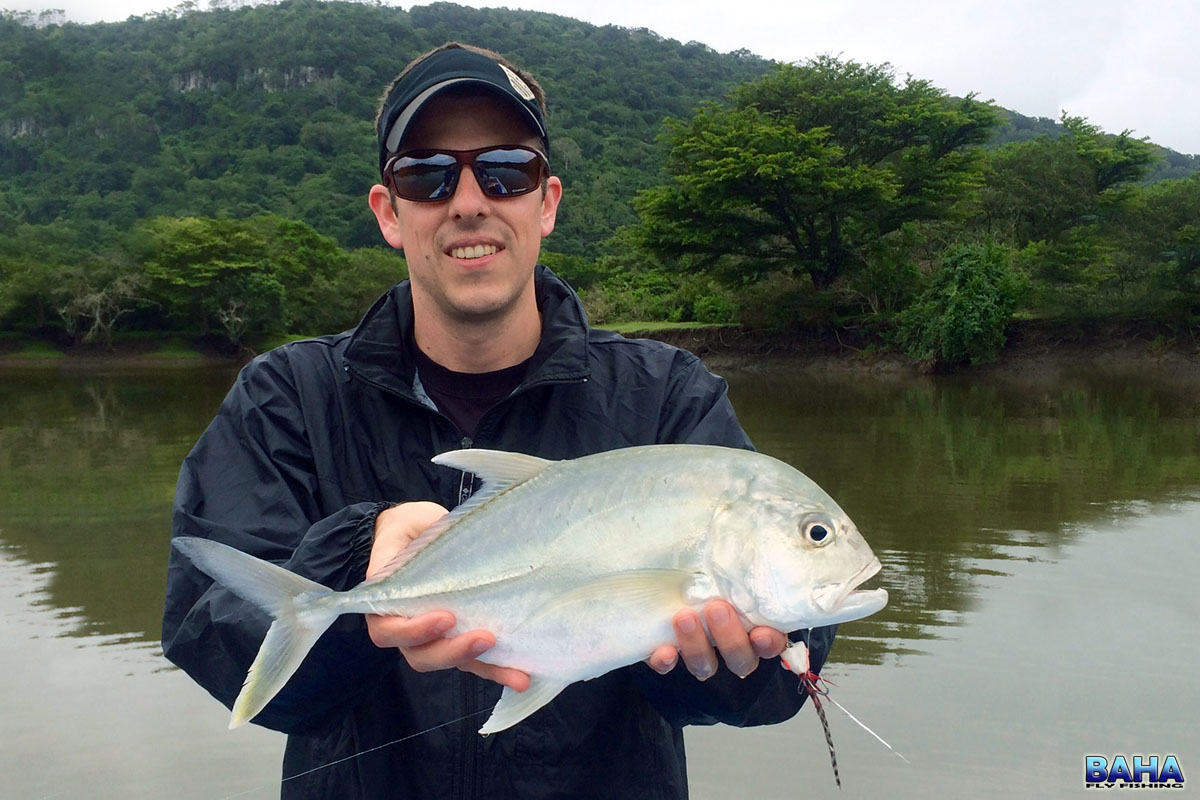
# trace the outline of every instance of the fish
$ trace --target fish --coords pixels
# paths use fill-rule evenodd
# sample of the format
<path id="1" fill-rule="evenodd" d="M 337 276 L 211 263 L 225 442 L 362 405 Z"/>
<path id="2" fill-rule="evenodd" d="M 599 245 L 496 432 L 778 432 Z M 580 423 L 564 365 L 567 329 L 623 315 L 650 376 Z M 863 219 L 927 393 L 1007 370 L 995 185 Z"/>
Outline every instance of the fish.
<path id="1" fill-rule="evenodd" d="M 787 632 L 861 619 L 886 606 L 887 590 L 858 588 L 881 570 L 881 563 L 845 512 L 810 478 L 781 460 L 754 451 L 711 445 L 665 444 L 628 447 L 567 460 L 549 460 L 519 453 L 481 449 L 456 450 L 433 456 L 433 463 L 474 475 L 482 481 L 476 493 L 412 541 L 381 573 L 342 593 L 214 540 L 179 536 L 172 543 L 193 565 L 232 592 L 266 611 L 274 619 L 232 709 L 230 728 L 239 727 L 256 716 L 285 684 L 323 632 L 342 614 L 367 613 L 413 616 L 436 610 L 453 612 L 457 624 L 446 635 L 474 629 L 490 630 L 497 642 L 479 660 L 527 672 L 531 685 L 522 693 L 506 687 L 480 734 L 505 731 L 545 705 L 569 685 L 648 658 L 656 647 L 674 640 L 672 617 L 685 607 L 700 611 L 711 599 L 726 599 L 738 612 L 744 627 L 767 626 Z"/>

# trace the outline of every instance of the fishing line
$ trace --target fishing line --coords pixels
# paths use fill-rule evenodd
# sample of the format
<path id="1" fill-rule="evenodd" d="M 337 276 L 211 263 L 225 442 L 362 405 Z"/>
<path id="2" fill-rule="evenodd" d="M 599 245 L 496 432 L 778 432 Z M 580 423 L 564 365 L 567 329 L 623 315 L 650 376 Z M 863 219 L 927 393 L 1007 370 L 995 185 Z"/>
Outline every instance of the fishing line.
<path id="1" fill-rule="evenodd" d="M 853 721 L 869 733 L 881 743 L 906 763 L 911 764 L 911 762 L 898 751 L 897 751 L 886 741 L 858 719 L 826 692 L 825 694 L 826 698 L 841 710 Z"/>
<path id="2" fill-rule="evenodd" d="M 316 767 L 282 778 L 279 785 L 355 759 L 367 754 L 381 750 L 428 733 L 463 721 L 475 716 L 492 711 L 495 706 L 463 715 L 457 718 L 367 749 Z M 275 784 L 262 784 L 232 795 L 228 795 L 224 800 L 232 800 L 274 785 Z"/>

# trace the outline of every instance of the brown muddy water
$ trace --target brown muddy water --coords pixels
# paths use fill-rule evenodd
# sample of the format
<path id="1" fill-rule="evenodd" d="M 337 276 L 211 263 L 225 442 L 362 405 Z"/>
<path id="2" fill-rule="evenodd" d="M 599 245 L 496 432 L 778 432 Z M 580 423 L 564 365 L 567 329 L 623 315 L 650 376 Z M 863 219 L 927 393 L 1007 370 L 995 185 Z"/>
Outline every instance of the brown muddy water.
<path id="1" fill-rule="evenodd" d="M 826 672 L 835 698 L 912 762 L 902 762 L 833 707 L 827 705 L 844 788 L 836 790 L 819 721 L 809 706 L 787 724 L 761 729 L 688 729 L 692 797 L 704 800 L 731 797 L 1065 797 L 1083 793 L 1085 755 L 1175 755 L 1185 777 L 1200 775 L 1200 694 L 1194 675 L 1200 656 L 1200 387 L 1167 376 L 1083 367 L 1044 379 L 879 377 L 804 373 L 730 376 L 732 401 L 759 449 L 795 464 L 823 485 L 853 517 L 885 566 L 873 583 L 890 589 L 892 603 L 875 617 L 843 626 Z M 227 712 L 162 658 L 158 638 L 171 497 L 179 463 L 214 411 L 233 376 L 227 369 L 68 373 L 51 367 L 0 372 L 0 710 L 0 796 L 6 798 L 277 797 L 282 736 L 258 729 L 226 730 Z"/>

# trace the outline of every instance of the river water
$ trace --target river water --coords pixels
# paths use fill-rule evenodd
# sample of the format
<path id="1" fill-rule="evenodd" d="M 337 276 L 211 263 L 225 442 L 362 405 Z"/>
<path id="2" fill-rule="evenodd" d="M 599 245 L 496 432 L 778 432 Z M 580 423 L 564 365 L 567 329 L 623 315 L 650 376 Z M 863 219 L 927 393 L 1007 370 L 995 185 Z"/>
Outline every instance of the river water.
<path id="1" fill-rule="evenodd" d="M 1153 373 L 1118 373 L 1083 364 L 1076 372 L 1039 378 L 969 377 L 929 379 L 808 374 L 730 375 L 731 398 L 758 448 L 794 464 L 822 484 L 854 518 L 885 567 L 873 584 L 890 590 L 891 604 L 874 617 L 843 626 L 826 672 L 833 697 L 907 758 L 904 762 L 827 702 L 844 790 L 836 789 L 821 726 L 808 705 L 789 723 L 764 729 L 690 729 L 687 735 L 693 798 L 718 800 L 743 792 L 756 797 L 1062 797 L 1084 792 L 1084 755 L 1175 755 L 1186 777 L 1200 766 L 1200 693 L 1193 674 L 1200 659 L 1200 593 L 1194 577 L 1200 554 L 1200 385 Z M 171 497 L 179 463 L 214 412 L 234 373 L 226 369 L 183 368 L 119 373 L 38 369 L 0 371 L 0 688 L 0 798 L 276 797 L 282 737 L 256 728 L 226 732 L 227 712 L 162 658 L 158 638 Z"/>

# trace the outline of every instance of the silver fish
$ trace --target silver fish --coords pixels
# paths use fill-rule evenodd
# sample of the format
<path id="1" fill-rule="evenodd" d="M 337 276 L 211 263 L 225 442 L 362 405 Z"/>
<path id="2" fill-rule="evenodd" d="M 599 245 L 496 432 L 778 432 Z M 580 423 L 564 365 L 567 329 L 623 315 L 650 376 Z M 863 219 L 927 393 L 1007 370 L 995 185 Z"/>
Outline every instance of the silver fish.
<path id="1" fill-rule="evenodd" d="M 740 449 L 697 445 L 651 445 L 611 451 L 570 460 L 552 461 L 516 453 L 471 449 L 438 454 L 433 462 L 480 476 L 483 485 L 476 494 L 417 538 L 384 572 L 349 591 L 337 592 L 231 547 L 204 539 L 177 536 L 173 545 L 200 569 L 241 597 L 260 606 L 274 619 L 233 709 L 231 729 L 253 718 L 287 682 L 311 647 L 339 614 L 351 613 L 415 615 L 434 610 L 452 611 L 458 624 L 447 635 L 478 628 L 492 631 L 498 643 L 480 659 L 529 673 L 530 689 L 519 693 L 507 688 L 480 733 L 493 733 L 511 727 L 553 699 L 565 686 L 647 658 L 655 647 L 674 640 L 672 617 L 686 606 L 700 611 L 711 599 L 723 598 L 739 610 L 746 628 L 761 625 L 791 631 L 863 618 L 887 605 L 886 590 L 855 590 L 880 570 L 880 563 L 849 518 L 819 486 L 791 466 L 765 455 Z"/>

